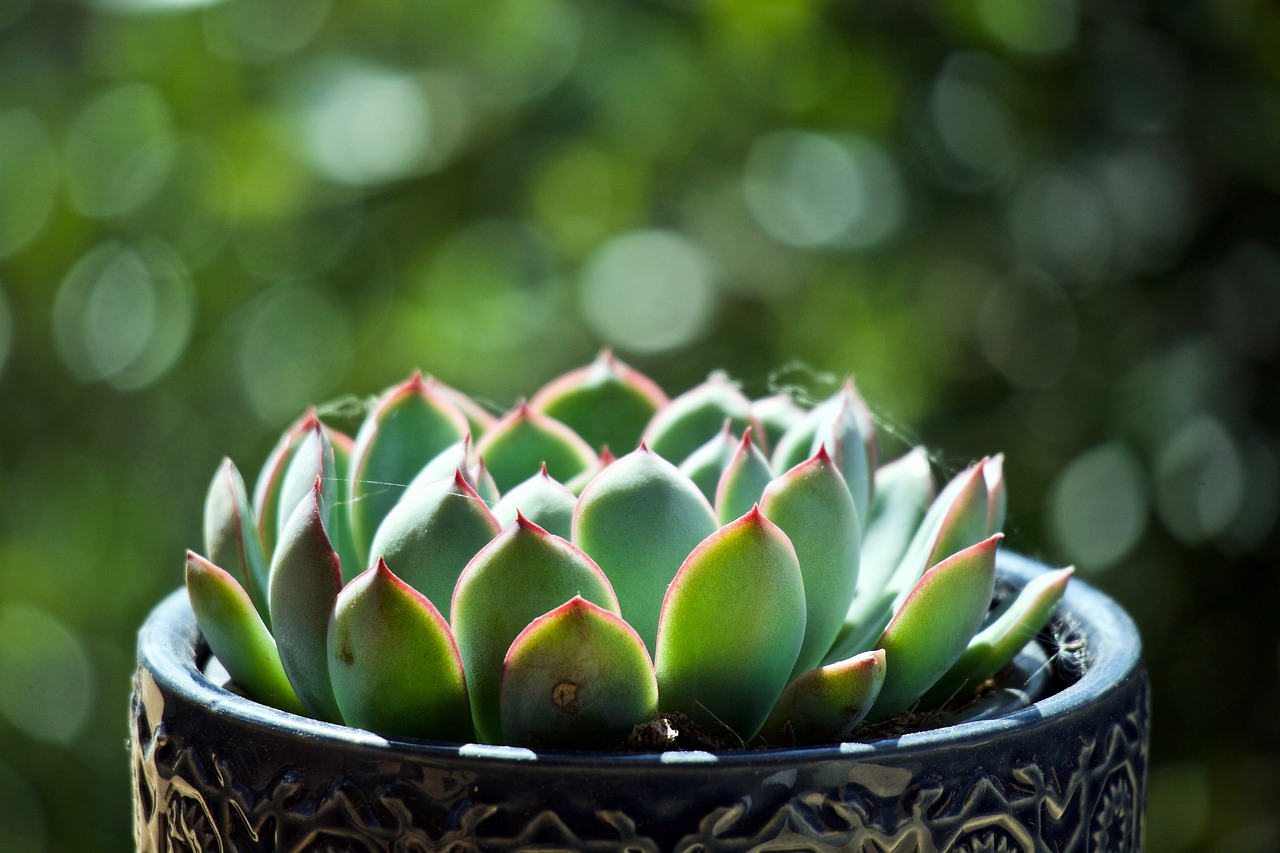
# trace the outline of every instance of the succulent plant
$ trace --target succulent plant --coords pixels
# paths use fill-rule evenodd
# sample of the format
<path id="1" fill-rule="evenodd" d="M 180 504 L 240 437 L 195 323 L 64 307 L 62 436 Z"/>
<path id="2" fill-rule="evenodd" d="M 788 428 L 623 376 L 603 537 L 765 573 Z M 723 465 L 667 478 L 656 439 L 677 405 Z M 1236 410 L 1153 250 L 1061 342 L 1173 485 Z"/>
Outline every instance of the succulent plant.
<path id="1" fill-rule="evenodd" d="M 381 395 L 352 440 L 309 412 L 287 430 L 261 470 L 251 501 L 241 476 L 229 459 L 218 468 L 205 502 L 205 558 L 188 551 L 185 579 L 206 642 L 245 694 L 282 709 L 397 736 L 556 748 L 612 748 L 624 742 L 636 726 L 677 714 L 755 745 L 833 742 L 848 738 L 860 724 L 964 702 L 999 673 L 1047 622 L 1072 570 L 1051 572 L 993 608 L 994 565 L 1007 502 L 1000 456 L 984 459 L 957 474 L 935 495 L 929 458 L 919 448 L 879 467 L 874 420 L 850 381 L 828 399 L 808 407 L 782 394 L 753 401 L 722 373 L 671 400 L 656 384 L 606 351 L 594 363 L 555 380 L 499 418 L 451 388 L 418 374 Z"/>

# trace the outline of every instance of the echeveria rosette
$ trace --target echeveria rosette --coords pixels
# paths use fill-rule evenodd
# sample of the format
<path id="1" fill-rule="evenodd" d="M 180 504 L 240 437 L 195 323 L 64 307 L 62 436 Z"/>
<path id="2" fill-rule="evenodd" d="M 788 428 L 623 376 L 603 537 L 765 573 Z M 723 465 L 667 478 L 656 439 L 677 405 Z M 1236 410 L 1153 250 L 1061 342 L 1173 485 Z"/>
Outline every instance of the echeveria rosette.
<path id="1" fill-rule="evenodd" d="M 782 394 L 753 401 L 721 373 L 671 400 L 650 380 L 606 352 L 589 367 L 567 373 L 500 417 L 440 382 L 416 374 L 379 397 L 353 440 L 309 412 L 288 428 L 261 470 L 251 502 L 235 466 L 224 460 L 208 489 L 205 517 L 207 559 L 189 554 L 186 575 L 193 607 L 213 651 L 247 694 L 286 710 L 401 736 L 560 748 L 611 748 L 658 715 L 683 715 L 750 745 L 830 743 L 858 735 L 858 726 L 911 712 L 960 707 L 1001 671 L 1050 618 L 1071 570 L 1048 574 L 992 609 L 995 551 L 1008 504 L 1001 456 L 984 459 L 953 477 L 936 495 L 928 456 L 919 448 L 877 468 L 874 422 L 851 382 L 811 409 Z"/>

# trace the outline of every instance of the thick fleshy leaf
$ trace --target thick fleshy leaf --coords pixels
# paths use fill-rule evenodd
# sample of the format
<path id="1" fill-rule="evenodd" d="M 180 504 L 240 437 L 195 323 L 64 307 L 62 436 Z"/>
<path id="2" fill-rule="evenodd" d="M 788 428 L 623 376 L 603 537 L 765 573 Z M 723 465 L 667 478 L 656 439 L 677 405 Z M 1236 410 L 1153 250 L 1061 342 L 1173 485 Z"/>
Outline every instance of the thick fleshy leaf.
<path id="1" fill-rule="evenodd" d="M 185 576 L 188 594 L 201 631 L 214 654 L 234 680 L 252 699 L 299 715 L 306 713 L 286 675 L 274 640 L 246 592 L 231 574 L 192 552 L 187 551 Z"/>
<path id="2" fill-rule="evenodd" d="M 327 531 L 335 551 L 339 555 L 343 584 L 348 583 L 361 572 L 363 560 L 356 551 L 353 535 L 350 528 L 350 516 L 345 505 L 348 479 L 354 445 L 353 438 L 325 425 L 325 432 L 333 452 L 334 474 L 334 494 L 336 501 L 329 514 Z"/>
<path id="3" fill-rule="evenodd" d="M 756 420 L 764 430 L 760 437 L 759 444 L 766 450 L 776 447 L 786 431 L 806 417 L 807 410 L 801 407 L 789 393 L 779 393 L 752 401 L 751 410 Z"/>
<path id="4" fill-rule="evenodd" d="M 755 736 L 787 682 L 804 639 L 806 617 L 804 588 L 796 552 L 781 529 L 755 510 L 708 536 L 688 557 L 672 582 L 663 602 L 655 655 L 661 710 L 684 713 L 700 723 L 724 725 L 746 742 Z"/>
<path id="5" fill-rule="evenodd" d="M 836 743 L 846 738 L 866 716 L 878 696 L 884 680 L 886 668 L 884 650 L 874 650 L 803 673 L 786 687 L 765 722 L 760 735 L 772 746 L 793 744 L 799 746 Z"/>
<path id="6" fill-rule="evenodd" d="M 539 473 L 505 493 L 492 510 L 499 524 L 505 528 L 516 521 L 519 514 L 554 535 L 567 539 L 571 538 L 573 513 L 578 499 L 568 488 L 551 478 L 544 466 Z"/>
<path id="7" fill-rule="evenodd" d="M 406 494 L 413 491 L 419 486 L 446 478 L 452 478 L 457 471 L 461 471 L 473 488 L 476 484 L 472 475 L 471 433 L 467 433 L 463 438 L 444 449 L 424 465 L 420 471 L 416 473 L 406 489 Z"/>
<path id="8" fill-rule="evenodd" d="M 793 422 L 773 445 L 771 460 L 771 466 L 775 474 L 782 474 L 811 457 L 820 422 L 828 402 L 824 402 L 817 407 L 805 413 L 803 417 Z"/>
<path id="9" fill-rule="evenodd" d="M 372 544 L 373 558 L 382 558 L 396 575 L 424 595 L 442 612 L 449 607 L 455 584 L 468 562 L 499 533 L 500 527 L 485 503 L 459 471 L 450 479 L 442 479 L 423 484 L 405 495 L 386 517 L 379 528 Z"/>
<path id="10" fill-rule="evenodd" d="M 997 534 L 942 561 L 925 573 L 890 622 L 876 646 L 885 650 L 887 665 L 885 682 L 868 718 L 874 722 L 907 710 L 954 665 L 980 627 L 989 608 L 994 587 L 995 557 L 1001 535 Z"/>
<path id="11" fill-rule="evenodd" d="M 280 493 L 285 474 L 300 441 L 307 433 L 316 414 L 314 409 L 310 409 L 285 431 L 269 455 L 260 472 L 254 488 L 253 502 L 264 554 L 269 562 L 274 550 L 279 527 Z"/>
<path id="12" fill-rule="evenodd" d="M 844 478 L 852 496 L 860 519 L 867 517 L 873 489 L 873 478 L 876 462 L 876 436 L 872 419 L 865 403 L 855 389 L 851 379 L 846 381 L 838 395 L 814 410 L 820 413 L 810 452 L 816 452 L 819 446 L 825 446 Z"/>
<path id="13" fill-rule="evenodd" d="M 494 478 L 488 468 L 484 458 L 480 455 L 476 464 L 468 472 L 468 482 L 472 483 L 481 499 L 490 507 L 494 506 L 500 499 L 501 494 Z"/>
<path id="14" fill-rule="evenodd" d="M 206 498 L 204 516 L 204 530 L 205 550 L 213 564 L 224 567 L 248 594 L 258 612 L 268 619 L 267 593 L 269 569 L 241 475 L 230 459 L 224 459 L 210 485 Z"/>
<path id="15" fill-rule="evenodd" d="M 425 384 L 420 374 L 415 373 L 409 380 L 385 393 L 364 421 L 356 437 L 348 486 L 348 507 L 355 550 L 364 565 L 369 565 L 369 547 L 375 532 L 414 476 L 436 455 L 465 436 L 469 428 L 467 420 L 436 386 Z"/>
<path id="16" fill-rule="evenodd" d="M 1004 474 L 1004 455 L 1000 453 L 989 458 L 983 470 L 989 501 L 988 524 L 987 529 L 988 535 L 1003 531 L 1007 512 L 1007 489 Z"/>
<path id="17" fill-rule="evenodd" d="M 278 537 L 295 508 L 308 497 L 317 481 L 321 484 L 321 505 L 322 519 L 328 530 L 331 509 L 339 492 L 335 469 L 334 451 L 330 440 L 319 420 L 314 418 L 300 439 L 286 471 L 281 487 Z"/>
<path id="18" fill-rule="evenodd" d="M 826 659 L 839 659 L 868 648 L 888 623 L 926 570 L 948 556 L 985 539 L 988 509 L 982 461 L 952 479 L 930 506 L 900 561 L 882 587 L 860 586 L 846 617 L 846 626 Z"/>
<path id="19" fill-rule="evenodd" d="M 502 743 L 538 748 L 611 749 L 624 742 L 633 727 L 654 717 L 659 693 L 650 658 L 638 634 L 617 615 L 577 596 L 530 623 L 511 645 L 504 661 L 500 687 L 500 712 Z"/>
<path id="20" fill-rule="evenodd" d="M 590 365 L 571 371 L 549 383 L 536 393 L 530 402 L 530 407 L 567 425 L 597 451 L 607 445 L 627 452 L 637 446 L 646 425 L 658 410 L 669 403 L 667 396 L 650 378 L 621 362 L 606 348 Z"/>
<path id="21" fill-rule="evenodd" d="M 607 577 L 587 555 L 574 546 L 520 516 L 469 563 L 457 583 L 452 599 L 450 619 L 464 664 L 476 731 L 483 742 L 496 743 L 501 741 L 499 690 L 503 660 L 513 641 L 531 621 L 577 595 L 616 613 L 618 609 L 617 599 Z"/>
<path id="22" fill-rule="evenodd" d="M 480 435 L 497 422 L 498 418 L 472 398 L 460 391 L 444 383 L 433 377 L 428 377 L 424 380 L 428 387 L 438 393 L 462 413 L 468 422 L 470 433 L 474 435 Z"/>
<path id="23" fill-rule="evenodd" d="M 939 707 L 955 698 L 961 703 L 977 688 L 1009 664 L 1031 639 L 1047 625 L 1075 569 L 1068 568 L 1041 574 L 1027 583 L 1019 592 L 970 642 L 958 660 L 924 697 L 921 704 L 927 708 Z"/>
<path id="24" fill-rule="evenodd" d="M 752 438 L 752 430 L 748 428 L 723 473 L 717 487 L 714 502 L 716 513 L 721 524 L 726 524 L 746 514 L 760 499 L 773 477 L 768 459 L 755 444 Z"/>
<path id="25" fill-rule="evenodd" d="M 462 663 L 448 624 L 428 599 L 396 577 L 382 561 L 356 578 L 337 597 L 327 643 L 329 671 L 336 700 L 346 724 L 385 734 L 457 742 L 470 741 L 473 732 Z"/>
<path id="26" fill-rule="evenodd" d="M 859 590 L 877 592 L 884 589 L 892 572 L 902 559 L 933 498 L 934 484 L 927 453 L 918 447 L 877 470 L 875 481 L 875 492 L 864 527 Z"/>
<path id="27" fill-rule="evenodd" d="M 858 583 L 861 541 L 860 525 L 853 500 L 840 473 L 823 446 L 816 455 L 771 483 L 764 491 L 759 510 L 784 532 L 795 549 L 802 574 L 807 613 L 805 639 L 790 676 L 794 678 L 817 665 L 831 646 L 843 624 Z"/>
<path id="28" fill-rule="evenodd" d="M 485 433 L 477 445 L 477 451 L 483 458 L 501 493 L 514 487 L 538 471 L 544 463 L 552 476 L 563 482 L 586 470 L 597 461 L 597 456 L 588 444 L 568 427 L 555 419 L 534 410 L 522 403 Z"/>
<path id="29" fill-rule="evenodd" d="M 646 445 L 655 453 L 676 464 L 681 463 L 722 429 L 725 419 L 729 420 L 733 434 L 740 434 L 749 426 L 754 427 L 758 436 L 763 431 L 751 413 L 751 403 L 723 372 L 716 371 L 703 383 L 678 396 L 654 416 L 645 432 Z"/>
<path id="30" fill-rule="evenodd" d="M 341 719 L 329 679 L 327 653 L 327 632 L 333 604 L 341 587 L 339 560 L 326 533 L 321 512 L 321 483 L 318 478 L 310 494 L 299 503 L 284 525 L 271 566 L 269 600 L 273 631 L 285 671 L 298 696 L 314 715 L 333 722 Z"/>
<path id="31" fill-rule="evenodd" d="M 693 482 L 710 502 L 714 502 L 721 477 L 732 461 L 740 443 L 739 439 L 732 434 L 730 422 L 726 421 L 721 431 L 692 453 L 679 467 L 681 472 Z"/>
<path id="32" fill-rule="evenodd" d="M 667 588 L 689 553 L 718 527 L 716 517 L 705 497 L 676 467 L 644 446 L 610 464 L 582 493 L 574 515 L 572 540 L 599 564 L 613 584 L 619 599 L 623 618 L 634 627 L 650 649 L 657 637 L 660 608 Z"/>
<path id="33" fill-rule="evenodd" d="M 574 496 L 579 496 L 601 471 L 617 460 L 610 448 L 607 444 L 601 450 L 597 462 L 567 481 L 565 485 Z"/>

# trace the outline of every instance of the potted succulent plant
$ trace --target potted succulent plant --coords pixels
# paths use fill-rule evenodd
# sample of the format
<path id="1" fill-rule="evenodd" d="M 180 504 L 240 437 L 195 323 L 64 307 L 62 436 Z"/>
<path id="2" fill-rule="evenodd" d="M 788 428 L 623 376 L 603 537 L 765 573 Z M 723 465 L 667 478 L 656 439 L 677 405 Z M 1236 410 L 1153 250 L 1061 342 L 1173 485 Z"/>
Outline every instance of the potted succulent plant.
<path id="1" fill-rule="evenodd" d="M 204 556 L 187 552 L 186 588 L 163 602 L 142 629 L 133 705 L 136 822 L 139 850 L 677 850 L 1124 851 L 1141 849 L 1148 695 L 1134 626 L 1112 602 L 1070 576 L 997 551 L 1007 503 L 1000 456 L 978 461 L 935 491 L 929 460 L 921 449 L 879 466 L 874 421 L 851 383 L 812 407 L 783 395 L 752 401 L 721 373 L 672 400 L 652 381 L 609 354 L 552 382 L 499 419 L 454 389 L 418 374 L 378 398 L 353 441 L 309 413 L 286 432 L 260 472 L 252 497 L 230 460 L 217 469 L 206 499 Z"/>

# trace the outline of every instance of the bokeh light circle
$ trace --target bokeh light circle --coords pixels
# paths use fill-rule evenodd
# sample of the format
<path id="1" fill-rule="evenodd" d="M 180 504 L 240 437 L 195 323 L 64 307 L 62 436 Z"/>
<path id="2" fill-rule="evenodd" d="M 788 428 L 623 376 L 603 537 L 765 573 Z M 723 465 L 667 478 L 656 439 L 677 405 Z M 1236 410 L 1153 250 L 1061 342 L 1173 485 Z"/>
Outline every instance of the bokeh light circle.
<path id="1" fill-rule="evenodd" d="M 72 744 L 88 720 L 94 697 L 93 671 L 81 640 L 61 622 L 39 608 L 20 602 L 0 603 L 0 685 L 0 714 L 16 728 L 31 737 L 53 744 Z"/>
<path id="2" fill-rule="evenodd" d="M 581 309 L 589 326 L 609 345 L 641 353 L 659 353 L 692 343 L 704 333 L 715 308 L 712 264 L 701 248 L 684 236 L 670 231 L 652 230 L 628 233 L 603 245 L 588 261 L 582 276 L 580 294 Z"/>
<path id="3" fill-rule="evenodd" d="M 1149 509 L 1145 471 L 1135 454 L 1123 444 L 1113 442 L 1095 447 L 1080 454 L 1063 469 L 1052 487 L 1048 501 L 1050 532 L 1064 553 L 1084 571 L 1101 570 L 1114 565 L 1130 552 L 1140 539 L 1147 525 Z"/>

